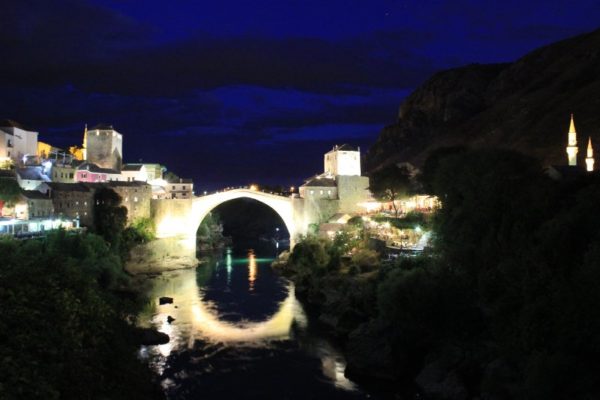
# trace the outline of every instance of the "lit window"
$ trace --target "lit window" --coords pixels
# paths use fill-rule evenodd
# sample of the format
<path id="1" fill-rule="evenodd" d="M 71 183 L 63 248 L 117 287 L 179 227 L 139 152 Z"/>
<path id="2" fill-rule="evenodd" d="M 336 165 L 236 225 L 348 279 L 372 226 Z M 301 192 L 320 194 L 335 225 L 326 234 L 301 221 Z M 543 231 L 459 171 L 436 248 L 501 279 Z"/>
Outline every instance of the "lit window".
<path id="1" fill-rule="evenodd" d="M 126 197 L 125 200 L 126 202 L 129 201 L 128 197 Z"/>
<path id="2" fill-rule="evenodd" d="M 138 200 L 138 198 L 136 197 L 134 197 L 134 202 L 137 202 Z"/>

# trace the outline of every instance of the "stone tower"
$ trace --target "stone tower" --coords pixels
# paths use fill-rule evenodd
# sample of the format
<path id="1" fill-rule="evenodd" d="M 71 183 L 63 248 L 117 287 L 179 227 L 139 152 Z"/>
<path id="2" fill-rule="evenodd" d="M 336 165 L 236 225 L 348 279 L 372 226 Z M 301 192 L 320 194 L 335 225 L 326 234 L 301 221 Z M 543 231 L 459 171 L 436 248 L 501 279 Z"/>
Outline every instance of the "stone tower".
<path id="1" fill-rule="evenodd" d="M 588 142 L 586 158 L 585 163 L 586 161 L 586 169 L 589 173 L 590 172 L 594 170 L 594 165 L 595 161 L 593 155 L 593 149 L 591 139 L 591 137 L 589 137 Z"/>
<path id="2" fill-rule="evenodd" d="M 122 163 L 122 135 L 115 130 L 112 125 L 100 124 L 88 130 L 86 129 L 84 135 L 84 152 L 86 161 L 97 165 L 102 168 L 106 168 L 120 171 Z"/>
<path id="3" fill-rule="evenodd" d="M 346 144 L 340 146 L 336 146 L 324 156 L 324 173 L 333 177 L 341 175 L 346 176 L 361 176 L 361 172 L 360 149 Z"/>
<path id="4" fill-rule="evenodd" d="M 572 113 L 571 116 L 570 126 L 568 134 L 568 144 L 566 148 L 568 159 L 568 166 L 577 166 L 577 156 L 578 152 L 577 141 L 577 137 L 574 122 L 574 118 Z"/>

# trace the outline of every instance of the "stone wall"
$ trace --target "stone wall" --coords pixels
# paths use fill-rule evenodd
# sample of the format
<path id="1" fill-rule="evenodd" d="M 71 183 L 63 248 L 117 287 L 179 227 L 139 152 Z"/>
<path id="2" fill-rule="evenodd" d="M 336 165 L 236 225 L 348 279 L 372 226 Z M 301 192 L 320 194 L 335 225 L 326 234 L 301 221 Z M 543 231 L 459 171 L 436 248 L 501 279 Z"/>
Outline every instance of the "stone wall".
<path id="1" fill-rule="evenodd" d="M 122 159 L 122 135 L 112 130 L 93 130 L 87 132 L 86 141 L 86 160 L 97 165 L 102 168 L 114 169 L 118 171 L 121 169 Z"/>
<path id="2" fill-rule="evenodd" d="M 193 235 L 194 237 L 198 226 L 192 226 L 196 223 L 192 219 L 192 199 L 151 199 L 151 216 L 155 223 L 157 230 L 157 237 L 170 237 L 180 235 Z"/>
<path id="3" fill-rule="evenodd" d="M 136 274 L 152 274 L 172 270 L 196 267 L 200 263 L 196 257 L 196 238 L 187 236 L 176 236 L 172 237 L 157 239 L 147 243 L 136 246 L 130 251 L 130 257 L 126 264 L 126 269 L 129 273 Z"/>
<path id="4" fill-rule="evenodd" d="M 369 178 L 364 176 L 345 176 L 341 175 L 336 177 L 338 187 L 339 207 L 339 212 L 348 213 L 355 213 L 364 211 L 364 209 L 357 204 L 368 201 L 370 197 L 369 190 Z"/>

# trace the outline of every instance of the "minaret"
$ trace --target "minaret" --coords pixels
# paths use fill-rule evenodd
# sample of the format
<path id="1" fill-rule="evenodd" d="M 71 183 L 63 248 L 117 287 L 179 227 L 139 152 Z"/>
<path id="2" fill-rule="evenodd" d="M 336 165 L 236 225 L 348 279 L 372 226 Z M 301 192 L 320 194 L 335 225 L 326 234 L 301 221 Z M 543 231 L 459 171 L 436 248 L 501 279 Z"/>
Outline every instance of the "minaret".
<path id="1" fill-rule="evenodd" d="M 594 163 L 595 161 L 593 155 L 593 149 L 591 140 L 590 136 L 588 140 L 587 152 L 587 156 L 585 161 L 586 163 L 586 168 L 588 172 L 590 172 L 594 170 Z"/>
<path id="2" fill-rule="evenodd" d="M 82 151 L 83 155 L 83 160 L 87 160 L 86 143 L 87 145 L 87 124 L 86 122 L 84 129 L 83 147 Z"/>
<path id="3" fill-rule="evenodd" d="M 577 140 L 573 114 L 571 114 L 571 118 L 569 131 L 568 136 L 568 147 L 567 145 L 566 150 L 568 157 L 568 166 L 577 166 L 577 152 L 578 154 Z"/>

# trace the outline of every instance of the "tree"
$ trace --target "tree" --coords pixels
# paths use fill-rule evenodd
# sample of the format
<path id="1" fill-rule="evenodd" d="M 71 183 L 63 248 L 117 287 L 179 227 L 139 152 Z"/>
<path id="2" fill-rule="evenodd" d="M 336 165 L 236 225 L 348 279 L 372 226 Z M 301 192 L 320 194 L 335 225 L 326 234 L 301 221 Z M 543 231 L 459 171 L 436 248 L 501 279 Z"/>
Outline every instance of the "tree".
<path id="1" fill-rule="evenodd" d="M 171 171 L 167 171 L 164 175 L 164 180 L 171 183 L 174 182 L 179 182 L 180 178 L 178 175 Z"/>
<path id="2" fill-rule="evenodd" d="M 395 201 L 399 198 L 408 194 L 411 190 L 413 184 L 412 179 L 413 174 L 409 167 L 404 165 L 400 166 L 394 164 L 390 164 L 372 173 L 370 180 L 370 189 L 376 198 L 386 201 L 391 201 L 395 212 L 395 217 L 398 217 L 398 209 Z"/>
<path id="3" fill-rule="evenodd" d="M 96 232 L 100 235 L 113 246 L 118 246 L 127 222 L 127 208 L 121 205 L 122 197 L 113 190 L 109 188 L 102 188 L 96 191 L 94 198 L 94 219 Z"/>
<path id="4" fill-rule="evenodd" d="M 446 158 L 450 156 L 462 154 L 466 152 L 467 148 L 463 146 L 452 146 L 448 147 L 441 147 L 434 150 L 428 156 L 423 165 L 418 178 L 423 188 L 424 192 L 430 194 L 434 192 L 433 183 L 435 175 L 442 161 Z"/>
<path id="5" fill-rule="evenodd" d="M 5 203 L 9 206 L 13 205 L 19 198 L 21 193 L 20 187 L 15 179 L 7 178 L 0 178 L 0 202 Z"/>

